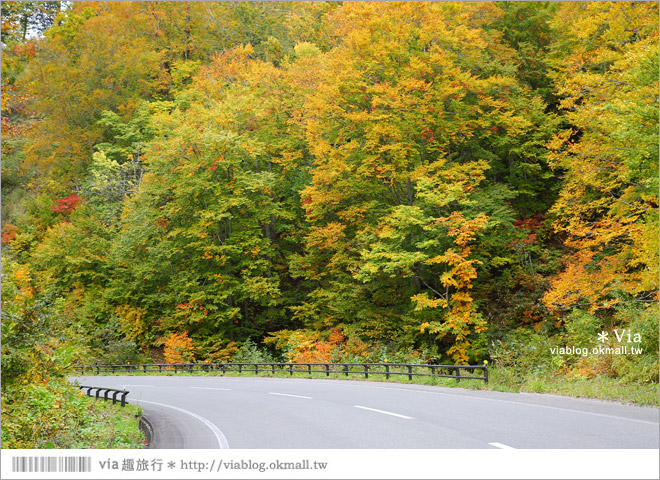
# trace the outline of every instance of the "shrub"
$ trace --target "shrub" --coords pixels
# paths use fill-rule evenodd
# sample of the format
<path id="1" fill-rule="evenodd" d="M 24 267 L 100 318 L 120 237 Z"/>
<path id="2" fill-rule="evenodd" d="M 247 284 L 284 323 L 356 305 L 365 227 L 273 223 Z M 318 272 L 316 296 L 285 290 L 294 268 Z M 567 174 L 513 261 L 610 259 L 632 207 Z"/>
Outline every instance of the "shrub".
<path id="1" fill-rule="evenodd" d="M 248 339 L 236 352 L 233 356 L 232 361 L 239 363 L 276 363 L 280 361 L 265 350 L 258 347 L 253 341 Z"/>
<path id="2" fill-rule="evenodd" d="M 556 342 L 551 341 L 550 339 L 531 330 L 523 328 L 518 328 L 505 337 L 503 340 L 497 340 L 492 344 L 491 357 L 497 367 L 513 367 L 517 370 L 519 375 L 526 374 L 532 374 L 548 372 L 556 368 L 552 360 L 551 347 L 556 346 Z"/>
<path id="3" fill-rule="evenodd" d="M 163 354 L 167 363 L 171 364 L 186 363 L 193 363 L 195 360 L 195 350 L 192 339 L 188 335 L 186 332 L 180 333 L 174 333 L 173 331 L 165 341 Z"/>

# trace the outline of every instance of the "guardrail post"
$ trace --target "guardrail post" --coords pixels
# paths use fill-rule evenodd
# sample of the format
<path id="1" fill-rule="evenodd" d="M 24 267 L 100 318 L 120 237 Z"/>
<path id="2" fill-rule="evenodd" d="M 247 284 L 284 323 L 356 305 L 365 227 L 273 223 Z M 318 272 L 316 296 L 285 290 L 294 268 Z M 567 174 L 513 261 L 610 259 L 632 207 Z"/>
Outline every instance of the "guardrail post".
<path id="1" fill-rule="evenodd" d="M 113 405 L 115 405 L 117 401 L 117 395 L 121 392 L 117 391 L 114 391 L 112 401 L 113 401 Z"/>
<path id="2" fill-rule="evenodd" d="M 222 370 L 223 374 L 236 371 L 242 375 L 245 366 L 245 373 L 251 372 L 254 368 L 254 374 L 266 373 L 269 369 L 274 376 L 277 369 L 278 373 L 285 373 L 285 368 L 288 364 L 290 377 L 306 368 L 309 377 L 314 373 L 325 373 L 326 377 L 330 377 L 330 373 L 343 374 L 348 378 L 352 372 L 358 375 L 363 374 L 365 379 L 369 379 L 369 374 L 384 375 L 388 381 L 393 375 L 407 375 L 410 382 L 415 375 L 423 376 L 455 378 L 457 382 L 467 379 L 477 379 L 489 384 L 489 374 L 486 362 L 482 365 L 441 365 L 419 364 L 359 363 L 296 363 L 292 362 L 280 363 L 206 363 L 150 364 L 92 365 L 88 366 L 78 365 L 73 367 L 78 373 L 92 375 L 100 375 L 101 371 L 115 374 L 125 371 L 130 374 L 134 371 L 143 373 L 156 372 L 155 366 L 159 373 L 174 370 L 175 374 L 180 372 L 189 373 L 218 371 Z M 362 371 L 351 370 L 351 365 L 363 367 Z M 428 369 L 426 372 L 415 372 L 415 367 Z M 479 377 L 473 374 L 478 370 L 483 370 L 483 376 Z M 385 370 L 370 370 L 372 366 L 379 367 L 383 366 Z M 468 374 L 461 374 L 461 368 L 468 370 Z M 399 372 L 398 368 L 406 368 L 408 372 Z M 315 365 L 322 366 L 317 370 L 313 370 Z"/>
<path id="3" fill-rule="evenodd" d="M 99 388 L 98 387 L 95 395 L 95 399 L 98 400 L 100 393 L 101 389 Z"/>
<path id="4" fill-rule="evenodd" d="M 123 408 L 126 404 L 126 403 L 125 399 L 129 392 L 128 393 L 127 391 L 122 393 L 121 401 L 121 405 Z"/>
<path id="5" fill-rule="evenodd" d="M 108 396 L 110 392 L 110 390 L 109 389 L 105 389 L 104 400 L 106 401 L 108 400 Z"/>

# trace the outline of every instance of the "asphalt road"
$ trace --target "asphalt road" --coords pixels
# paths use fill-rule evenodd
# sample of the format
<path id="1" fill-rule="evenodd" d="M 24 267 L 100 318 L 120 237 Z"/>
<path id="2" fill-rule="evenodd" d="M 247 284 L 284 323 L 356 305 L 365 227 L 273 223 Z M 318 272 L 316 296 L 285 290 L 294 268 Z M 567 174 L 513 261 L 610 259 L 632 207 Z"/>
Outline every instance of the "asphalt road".
<path id="1" fill-rule="evenodd" d="M 248 449 L 269 448 L 449 448 L 582 449 L 625 448 L 646 449 L 659 447 L 659 409 L 630 406 L 615 403 L 537 394 L 519 394 L 414 385 L 336 380 L 288 379 L 235 377 L 114 376 L 71 377 L 82 384 L 130 390 L 127 401 L 142 406 L 144 416 L 155 427 L 151 448 L 244 448 Z"/>

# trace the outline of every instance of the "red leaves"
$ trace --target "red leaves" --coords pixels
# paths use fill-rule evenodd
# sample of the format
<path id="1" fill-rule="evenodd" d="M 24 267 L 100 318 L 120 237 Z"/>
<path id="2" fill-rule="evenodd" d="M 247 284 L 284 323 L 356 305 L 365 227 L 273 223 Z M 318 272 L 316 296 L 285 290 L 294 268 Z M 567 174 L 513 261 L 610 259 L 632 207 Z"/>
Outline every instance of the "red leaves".
<path id="1" fill-rule="evenodd" d="M 526 219 L 516 220 L 513 225 L 518 229 L 528 232 L 527 237 L 520 242 L 518 241 L 511 242 L 507 245 L 511 248 L 517 249 L 523 245 L 530 245 L 536 243 L 537 239 L 537 232 L 542 226 L 542 222 L 544 218 L 544 214 L 537 214 Z"/>
<path id="2" fill-rule="evenodd" d="M 533 216 L 525 219 L 517 220 L 514 222 L 514 226 L 519 229 L 523 229 L 531 231 L 535 231 L 542 226 L 542 221 L 544 218 L 544 214 L 537 214 Z"/>
<path id="3" fill-rule="evenodd" d="M 73 211 L 83 199 L 72 192 L 68 197 L 61 199 L 53 199 L 58 204 L 49 208 L 53 211 L 60 213 L 69 213 Z"/>
<path id="4" fill-rule="evenodd" d="M 7 224 L 3 226 L 1 235 L 0 236 L 2 244 L 7 244 L 11 242 L 16 236 L 19 230 L 18 227 L 11 224 Z"/>

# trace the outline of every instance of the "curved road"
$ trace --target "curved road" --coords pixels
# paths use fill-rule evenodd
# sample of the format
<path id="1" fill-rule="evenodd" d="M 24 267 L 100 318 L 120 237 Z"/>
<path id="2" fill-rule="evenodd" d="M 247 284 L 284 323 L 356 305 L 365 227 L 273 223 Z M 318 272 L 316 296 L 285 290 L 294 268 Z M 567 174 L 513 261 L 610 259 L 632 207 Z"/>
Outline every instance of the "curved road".
<path id="1" fill-rule="evenodd" d="M 81 384 L 125 389 L 130 391 L 127 401 L 142 406 L 144 415 L 155 428 L 151 448 L 417 448 L 587 448 L 591 449 L 614 448 L 658 449 L 659 443 L 659 409 L 621 405 L 614 403 L 537 394 L 519 394 L 414 385 L 355 381 L 234 377 L 116 376 L 71 377 Z"/>

